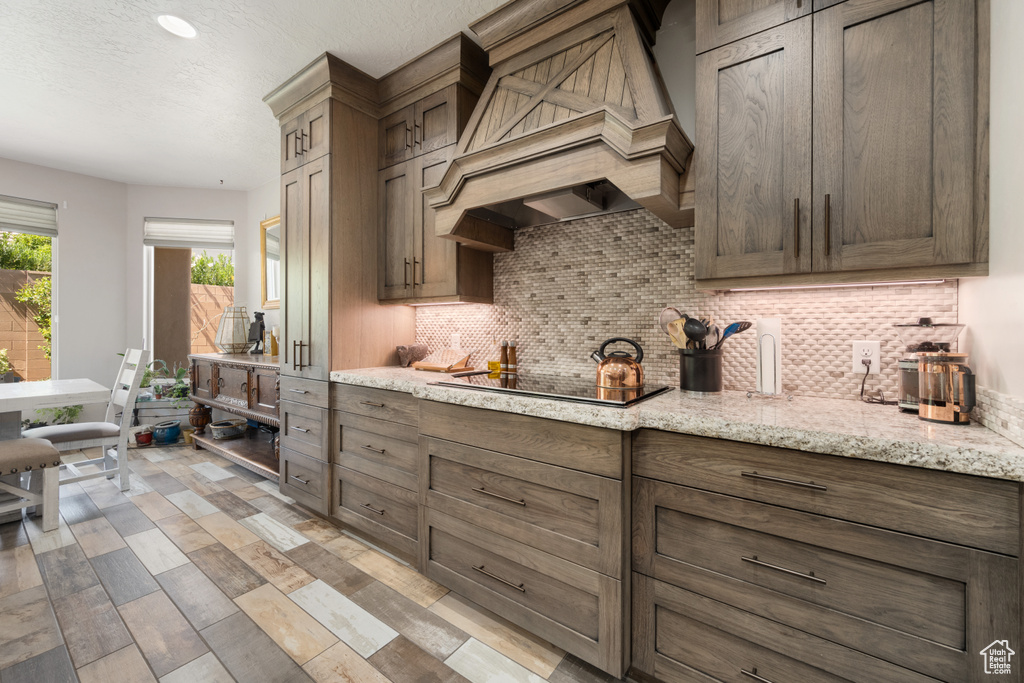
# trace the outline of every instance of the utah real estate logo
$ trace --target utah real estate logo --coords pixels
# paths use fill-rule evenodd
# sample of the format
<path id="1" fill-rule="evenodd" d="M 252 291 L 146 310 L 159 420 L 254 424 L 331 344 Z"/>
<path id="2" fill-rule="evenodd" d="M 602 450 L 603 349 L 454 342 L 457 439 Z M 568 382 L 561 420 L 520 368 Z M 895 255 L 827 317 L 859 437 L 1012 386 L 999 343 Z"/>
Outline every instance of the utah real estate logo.
<path id="1" fill-rule="evenodd" d="M 996 640 L 979 652 L 984 659 L 984 674 L 1007 675 L 1012 674 L 1011 667 L 1011 659 L 1015 652 L 1009 648 L 1008 640 Z"/>

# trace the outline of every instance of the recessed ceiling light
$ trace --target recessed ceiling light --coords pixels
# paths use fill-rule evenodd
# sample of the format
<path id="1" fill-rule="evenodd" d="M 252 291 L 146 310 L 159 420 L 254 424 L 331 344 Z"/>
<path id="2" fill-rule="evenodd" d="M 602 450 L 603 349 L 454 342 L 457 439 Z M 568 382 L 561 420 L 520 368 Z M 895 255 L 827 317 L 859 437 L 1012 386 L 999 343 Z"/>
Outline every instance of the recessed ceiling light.
<path id="1" fill-rule="evenodd" d="M 195 27 L 185 20 L 173 15 L 164 14 L 157 17 L 158 23 L 166 30 L 175 35 L 185 38 L 194 38 L 198 35 Z"/>

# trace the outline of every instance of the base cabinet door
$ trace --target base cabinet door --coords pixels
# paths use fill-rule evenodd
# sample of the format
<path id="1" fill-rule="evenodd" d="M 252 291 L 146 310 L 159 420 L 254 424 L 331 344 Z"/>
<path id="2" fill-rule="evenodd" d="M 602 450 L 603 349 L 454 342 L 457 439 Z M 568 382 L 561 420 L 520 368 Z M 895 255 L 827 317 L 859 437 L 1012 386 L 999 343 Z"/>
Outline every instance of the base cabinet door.
<path id="1" fill-rule="evenodd" d="M 375 478 L 338 465 L 333 465 L 331 516 L 406 556 L 411 559 L 417 556 L 418 517 L 417 496 L 414 492 Z"/>
<path id="2" fill-rule="evenodd" d="M 969 263 L 974 259 L 974 195 L 976 3 L 963 0 L 928 0 L 923 2 L 851 0 L 814 14 L 814 115 L 815 271 L 842 271 Z"/>

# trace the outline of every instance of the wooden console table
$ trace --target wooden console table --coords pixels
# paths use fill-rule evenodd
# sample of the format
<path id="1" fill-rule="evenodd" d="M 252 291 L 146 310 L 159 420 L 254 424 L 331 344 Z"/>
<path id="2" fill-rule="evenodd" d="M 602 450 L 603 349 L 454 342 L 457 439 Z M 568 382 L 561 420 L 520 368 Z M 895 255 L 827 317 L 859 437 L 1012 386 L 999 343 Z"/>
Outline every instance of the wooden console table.
<path id="1" fill-rule="evenodd" d="M 279 357 L 256 354 L 195 354 L 189 356 L 190 366 L 191 400 L 198 405 L 225 411 L 270 426 L 279 427 Z M 194 448 L 206 448 L 273 481 L 278 481 L 279 462 L 274 440 L 257 431 L 247 430 L 243 437 L 220 440 L 212 438 L 212 433 L 207 426 L 203 433 L 193 434 Z"/>

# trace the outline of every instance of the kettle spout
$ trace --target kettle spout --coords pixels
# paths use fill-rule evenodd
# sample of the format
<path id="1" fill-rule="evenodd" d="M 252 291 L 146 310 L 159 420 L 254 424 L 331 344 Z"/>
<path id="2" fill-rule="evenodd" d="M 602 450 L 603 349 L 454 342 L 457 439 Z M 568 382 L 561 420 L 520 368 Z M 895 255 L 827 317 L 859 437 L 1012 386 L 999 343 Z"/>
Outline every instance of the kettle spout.
<path id="1" fill-rule="evenodd" d="M 596 350 L 591 353 L 589 357 L 597 363 L 599 363 L 604 360 L 605 360 L 605 356 L 601 352 L 600 350 Z"/>

